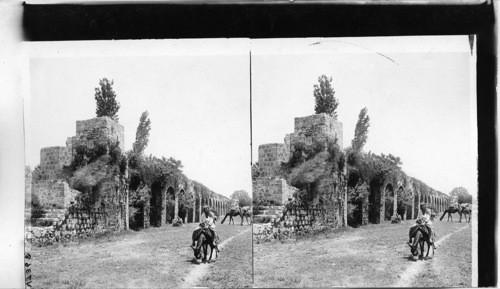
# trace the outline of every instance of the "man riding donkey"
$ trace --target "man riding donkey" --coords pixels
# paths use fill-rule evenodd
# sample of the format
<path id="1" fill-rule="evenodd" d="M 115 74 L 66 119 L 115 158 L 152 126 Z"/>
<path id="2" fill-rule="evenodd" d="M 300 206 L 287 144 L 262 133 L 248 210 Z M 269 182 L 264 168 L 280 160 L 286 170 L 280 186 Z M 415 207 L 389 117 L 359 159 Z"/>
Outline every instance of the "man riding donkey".
<path id="1" fill-rule="evenodd" d="M 214 213 L 210 211 L 209 207 L 204 205 L 199 226 L 193 231 L 193 235 L 196 234 L 196 236 L 201 233 L 204 228 L 208 228 L 210 232 L 213 237 L 213 245 L 215 249 L 216 247 L 217 252 L 220 252 L 218 248 L 219 240 L 219 238 L 216 230 L 214 220 L 215 222 L 216 217 Z M 194 237 L 192 243 L 191 247 L 195 247 L 195 242 L 198 238 Z"/>
<path id="2" fill-rule="evenodd" d="M 422 224 L 426 226 L 428 231 L 430 241 L 433 247 L 433 249 L 436 249 L 434 242 L 436 236 L 435 231 L 432 225 L 432 222 L 434 218 L 434 214 L 432 214 L 431 210 L 426 207 L 428 206 L 424 203 L 423 202 L 420 206 L 421 212 L 421 217 L 417 219 L 416 223 L 410 228 L 409 233 L 409 241 L 408 243 L 411 247 L 412 243 L 412 239 L 414 235 L 416 229 L 418 229 L 418 226 L 422 225 Z"/>

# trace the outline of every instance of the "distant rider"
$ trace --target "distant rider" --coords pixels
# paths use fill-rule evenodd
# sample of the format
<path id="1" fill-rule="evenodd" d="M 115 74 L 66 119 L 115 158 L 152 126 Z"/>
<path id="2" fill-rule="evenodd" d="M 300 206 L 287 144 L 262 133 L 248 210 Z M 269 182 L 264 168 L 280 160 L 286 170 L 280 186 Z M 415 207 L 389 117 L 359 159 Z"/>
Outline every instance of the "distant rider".
<path id="1" fill-rule="evenodd" d="M 409 232 L 409 240 L 408 244 L 412 245 L 412 234 L 414 230 L 413 229 L 417 226 L 423 224 L 428 228 L 430 236 L 430 242 L 431 242 L 434 249 L 436 248 L 434 244 L 435 236 L 435 231 L 432 225 L 432 221 L 433 219 L 431 210 L 427 208 L 426 204 L 422 203 L 420 206 L 421 211 L 422 215 L 421 217 L 417 219 L 417 223 L 412 226 Z"/>

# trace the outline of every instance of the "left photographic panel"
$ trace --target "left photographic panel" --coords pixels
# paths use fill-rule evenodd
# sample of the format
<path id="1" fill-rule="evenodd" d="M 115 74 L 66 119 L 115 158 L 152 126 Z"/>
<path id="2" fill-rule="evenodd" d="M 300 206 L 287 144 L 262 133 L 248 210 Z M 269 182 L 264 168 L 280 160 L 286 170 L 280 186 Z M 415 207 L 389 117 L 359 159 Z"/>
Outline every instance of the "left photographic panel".
<path id="1" fill-rule="evenodd" d="M 31 287 L 86 288 L 252 287 L 252 232 L 247 219 L 243 226 L 243 216 L 251 213 L 250 80 L 249 40 L 245 39 L 110 41 L 26 43 L 24 100 L 26 200 L 25 205 L 25 252 L 29 259 L 29 277 Z"/>

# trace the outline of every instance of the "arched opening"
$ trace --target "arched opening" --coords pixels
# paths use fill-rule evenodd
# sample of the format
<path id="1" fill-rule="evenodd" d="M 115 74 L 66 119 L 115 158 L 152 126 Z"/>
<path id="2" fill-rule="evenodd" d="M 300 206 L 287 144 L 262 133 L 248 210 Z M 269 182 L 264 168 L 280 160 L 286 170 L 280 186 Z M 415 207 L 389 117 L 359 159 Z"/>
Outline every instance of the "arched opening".
<path id="1" fill-rule="evenodd" d="M 347 224 L 352 227 L 357 227 L 363 224 L 363 202 L 368 201 L 365 199 L 366 191 L 365 186 L 363 186 L 361 182 L 359 173 L 353 170 L 349 175 L 347 182 L 348 202 Z"/>
<path id="2" fill-rule="evenodd" d="M 369 212 L 368 216 L 370 224 L 371 223 L 376 224 L 380 223 L 381 212 L 382 202 L 381 203 L 382 197 L 381 192 L 380 185 L 378 185 L 373 182 L 371 182 L 369 187 L 370 193 L 368 198 L 369 202 Z"/>
<path id="3" fill-rule="evenodd" d="M 161 221 L 162 219 L 163 198 L 162 193 L 162 187 L 160 183 L 153 183 L 151 187 L 150 210 L 150 224 L 151 226 L 160 227 L 162 223 Z"/>
<path id="4" fill-rule="evenodd" d="M 174 217 L 175 211 L 175 190 L 172 188 L 174 187 L 168 187 L 166 194 L 166 209 L 165 218 L 166 223 L 172 223 L 173 220 L 175 216 Z"/>
<path id="5" fill-rule="evenodd" d="M 395 201 L 394 190 L 392 184 L 388 183 L 385 187 L 384 192 L 385 190 L 385 220 L 390 220 L 394 212 Z"/>
<path id="6" fill-rule="evenodd" d="M 406 219 L 407 209 L 407 204 L 406 204 L 408 197 L 406 194 L 407 193 L 404 189 L 403 186 L 400 186 L 397 191 L 397 214 L 401 216 L 404 221 Z"/>

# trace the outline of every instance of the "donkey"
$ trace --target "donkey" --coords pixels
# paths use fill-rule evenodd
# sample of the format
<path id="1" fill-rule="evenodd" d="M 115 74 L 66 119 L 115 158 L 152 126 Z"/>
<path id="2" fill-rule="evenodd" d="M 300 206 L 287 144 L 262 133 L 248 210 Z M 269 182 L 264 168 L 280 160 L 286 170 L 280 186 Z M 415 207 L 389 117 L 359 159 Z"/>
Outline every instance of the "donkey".
<path id="1" fill-rule="evenodd" d="M 209 229 L 207 228 L 203 228 L 200 230 L 194 231 L 192 235 L 192 241 L 196 241 L 196 245 L 191 247 L 194 252 L 195 261 L 198 265 L 201 261 L 210 263 L 212 260 L 212 256 L 215 249 L 215 257 L 217 260 L 218 254 L 217 246 L 214 246 L 213 237 Z M 210 253 L 210 257 L 207 261 L 208 246 L 211 250 Z"/>

